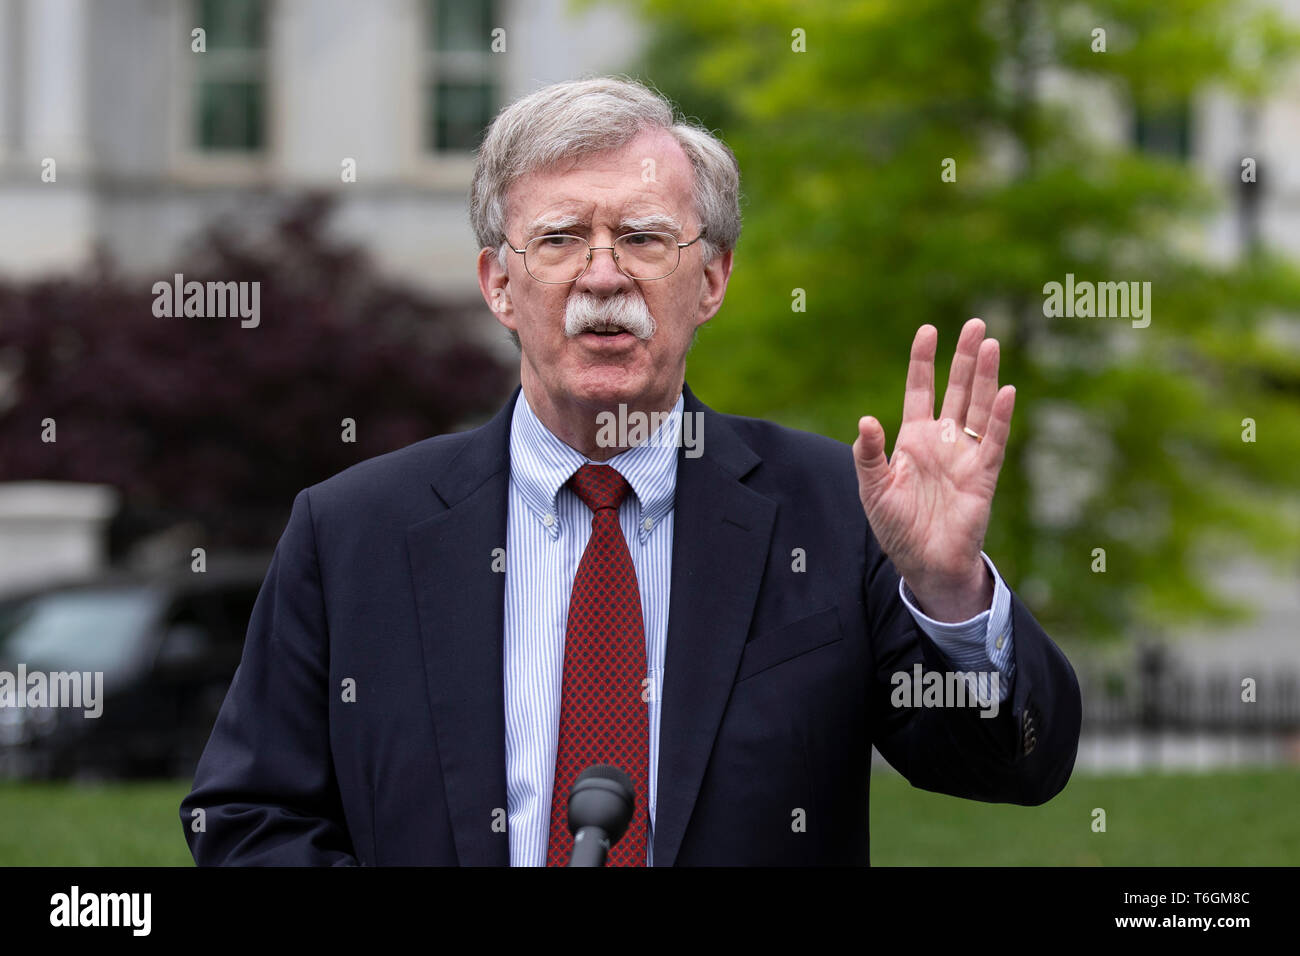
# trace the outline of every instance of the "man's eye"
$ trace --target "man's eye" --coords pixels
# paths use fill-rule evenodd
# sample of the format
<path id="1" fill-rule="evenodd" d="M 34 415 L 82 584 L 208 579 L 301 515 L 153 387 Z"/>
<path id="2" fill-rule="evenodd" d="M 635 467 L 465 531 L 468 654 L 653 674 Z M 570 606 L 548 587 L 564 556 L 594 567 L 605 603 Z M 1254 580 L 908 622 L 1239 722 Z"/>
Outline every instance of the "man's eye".
<path id="1" fill-rule="evenodd" d="M 566 234 L 552 234 L 541 237 L 541 244 L 555 246 L 564 246 L 573 242 L 576 237 Z"/>
<path id="2" fill-rule="evenodd" d="M 644 245 L 655 240 L 653 234 L 641 232 L 629 234 L 623 237 L 623 241 L 631 246 Z"/>

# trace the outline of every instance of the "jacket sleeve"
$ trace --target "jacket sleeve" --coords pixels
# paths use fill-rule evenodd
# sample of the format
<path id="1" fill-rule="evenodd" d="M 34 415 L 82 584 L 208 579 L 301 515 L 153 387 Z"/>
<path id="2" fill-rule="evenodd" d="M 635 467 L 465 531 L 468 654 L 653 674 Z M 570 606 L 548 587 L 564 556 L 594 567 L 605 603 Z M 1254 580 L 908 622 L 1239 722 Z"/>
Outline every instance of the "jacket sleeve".
<path id="1" fill-rule="evenodd" d="M 299 492 L 255 604 L 239 666 L 197 768 L 193 791 L 181 803 L 181 819 L 192 855 L 198 865 L 357 865 L 354 849 L 344 819 L 330 748 L 328 635 L 309 493 Z"/>
<path id="2" fill-rule="evenodd" d="M 868 623 L 869 667 L 867 693 L 873 719 L 873 743 L 890 764 L 917 788 L 983 801 L 1039 806 L 1063 790 L 1071 774 L 1077 753 L 1081 720 L 1081 697 L 1078 682 L 1069 662 L 1015 594 L 1011 592 L 1011 629 L 1013 634 L 1014 676 L 1010 693 L 994 717 L 982 716 L 981 707 L 934 707 L 897 705 L 898 673 L 912 675 L 918 661 L 924 672 L 946 672 L 953 666 L 921 630 L 900 598 L 898 573 L 868 529 L 866 572 L 863 584 Z"/>

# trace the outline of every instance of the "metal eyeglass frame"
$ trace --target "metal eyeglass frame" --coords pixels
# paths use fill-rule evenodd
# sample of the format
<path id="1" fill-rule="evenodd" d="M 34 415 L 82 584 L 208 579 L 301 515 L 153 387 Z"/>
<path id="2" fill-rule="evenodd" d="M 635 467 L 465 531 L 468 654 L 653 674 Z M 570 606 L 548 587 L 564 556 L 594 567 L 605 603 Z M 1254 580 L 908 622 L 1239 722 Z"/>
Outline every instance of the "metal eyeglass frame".
<path id="1" fill-rule="evenodd" d="M 590 268 L 594 251 L 605 250 L 611 251 L 616 267 L 623 274 L 634 281 L 657 281 L 670 275 L 680 266 L 680 250 L 694 244 L 705 235 L 706 229 L 702 229 L 696 238 L 687 242 L 678 242 L 673 234 L 647 230 L 641 230 L 620 236 L 616 241 L 640 234 L 666 236 L 675 242 L 678 248 L 678 261 L 670 271 L 653 279 L 644 279 L 632 276 L 625 271 L 619 262 L 619 256 L 614 250 L 614 246 L 606 247 L 593 247 L 586 239 L 581 240 L 589 245 L 585 265 L 577 275 L 568 280 L 541 280 L 527 266 L 526 251 L 529 245 L 543 239 L 554 237 L 561 237 L 569 239 L 581 239 L 581 237 L 566 233 L 554 233 L 537 236 L 529 240 L 522 249 L 514 248 L 507 238 L 504 242 L 511 251 L 524 256 L 525 269 L 534 280 L 546 284 L 568 284 L 577 281 Z"/>

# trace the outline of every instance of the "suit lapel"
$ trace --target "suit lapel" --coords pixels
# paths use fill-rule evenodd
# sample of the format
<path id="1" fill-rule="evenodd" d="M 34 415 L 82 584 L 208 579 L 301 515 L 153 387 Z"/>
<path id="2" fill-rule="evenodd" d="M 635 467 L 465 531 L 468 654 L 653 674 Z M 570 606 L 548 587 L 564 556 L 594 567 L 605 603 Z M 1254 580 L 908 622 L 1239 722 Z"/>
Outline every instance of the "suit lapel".
<path id="1" fill-rule="evenodd" d="M 660 732 L 654 859 L 656 867 L 674 864 L 696 799 L 745 644 L 768 553 L 776 512 L 776 503 L 743 485 L 742 480 L 761 460 L 722 418 L 706 407 L 686 387 L 684 412 L 703 414 L 702 456 L 688 459 L 680 448 L 675 497 L 671 587 Z"/>
<path id="2" fill-rule="evenodd" d="M 494 809 L 507 807 L 503 671 L 504 574 L 492 571 L 493 548 L 506 546 L 510 424 L 514 398 L 488 423 L 473 433 L 459 452 L 431 482 L 447 509 L 408 528 L 407 541 L 413 574 L 429 696 L 448 809 L 459 862 L 463 865 L 509 865 L 508 838 L 491 827 Z"/>

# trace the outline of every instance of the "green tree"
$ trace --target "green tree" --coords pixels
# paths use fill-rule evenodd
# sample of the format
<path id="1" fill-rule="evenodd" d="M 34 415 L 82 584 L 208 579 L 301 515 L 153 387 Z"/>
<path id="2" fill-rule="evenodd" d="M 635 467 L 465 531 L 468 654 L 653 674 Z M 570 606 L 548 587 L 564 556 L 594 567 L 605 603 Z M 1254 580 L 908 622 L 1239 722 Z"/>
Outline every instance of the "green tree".
<path id="1" fill-rule="evenodd" d="M 957 331 L 970 315 L 980 315 L 1003 344 L 1001 380 L 1018 386 L 1017 411 L 985 548 L 1053 632 L 1067 638 L 1113 638 L 1242 610 L 1216 591 L 1207 563 L 1237 549 L 1293 558 L 1300 536 L 1295 462 L 1300 461 L 1300 276 L 1293 266 L 1258 245 L 1231 263 L 1217 263 L 1197 245 L 1209 215 L 1241 191 L 1268 187 L 1263 159 L 1258 184 L 1244 184 L 1237 165 L 1202 180 L 1184 158 L 1139 147 L 1124 130 L 1132 126 L 1154 145 L 1194 98 L 1216 88 L 1250 103 L 1267 94 L 1300 50 L 1297 34 L 1267 8 L 1226 0 L 1041 4 L 1035 0 L 911 0 L 907 2 L 630 0 L 655 37 L 639 74 L 726 138 L 741 160 L 745 226 L 725 309 L 702 331 L 688 364 L 688 381 L 715 408 L 769 418 L 852 442 L 859 415 L 876 414 L 892 440 L 899 423 L 909 342 L 922 322 L 939 327 L 942 390 Z M 1140 328 L 1126 319 L 1047 317 L 1044 286 L 1069 274 L 1081 281 L 1150 281 L 1150 325 Z M 1254 420 L 1257 441 L 1243 441 L 1244 419 Z M 1097 548 L 1105 550 L 1105 574 L 1092 571 Z M 806 312 L 794 311 L 797 289 L 806 294 Z M 1117 123 L 1123 134 L 1107 136 L 1099 124 Z"/>

